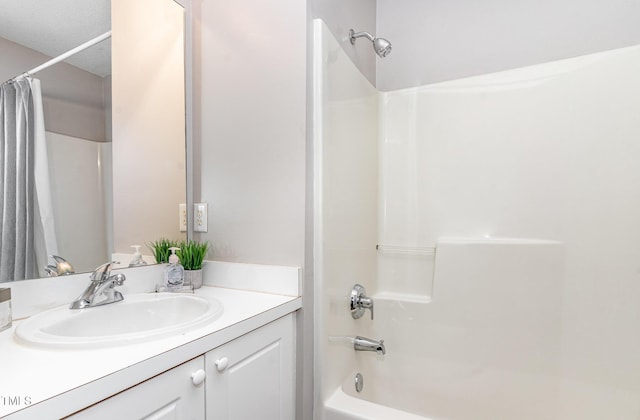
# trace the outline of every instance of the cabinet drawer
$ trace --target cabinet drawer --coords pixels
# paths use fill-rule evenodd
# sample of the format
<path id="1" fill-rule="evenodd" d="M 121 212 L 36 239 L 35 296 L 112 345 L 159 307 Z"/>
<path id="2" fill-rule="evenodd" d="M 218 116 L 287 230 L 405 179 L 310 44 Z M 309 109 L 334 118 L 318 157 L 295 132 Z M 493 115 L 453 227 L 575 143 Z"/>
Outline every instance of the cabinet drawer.
<path id="1" fill-rule="evenodd" d="M 205 418 L 204 402 L 205 384 L 197 379 L 204 377 L 204 356 L 200 356 L 152 378 L 68 417 L 74 420 L 88 419 L 93 420 L 134 419 L 157 420 L 181 419 L 190 420 L 201 420 Z"/>

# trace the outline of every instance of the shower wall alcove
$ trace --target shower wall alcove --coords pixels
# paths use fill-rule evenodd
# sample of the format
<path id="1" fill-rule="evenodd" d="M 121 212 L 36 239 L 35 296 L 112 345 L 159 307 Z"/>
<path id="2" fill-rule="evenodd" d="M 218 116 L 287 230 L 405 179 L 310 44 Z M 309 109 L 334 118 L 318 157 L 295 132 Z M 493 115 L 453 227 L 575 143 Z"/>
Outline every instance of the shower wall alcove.
<path id="1" fill-rule="evenodd" d="M 444 419 L 569 419 L 636 418 L 640 413 L 640 335 L 639 274 L 640 248 L 640 118 L 640 47 L 627 48 L 481 76 L 396 91 L 378 92 L 357 70 L 323 22 L 314 21 L 314 105 L 316 302 L 318 317 L 316 336 L 316 404 L 319 419 L 439 418 Z M 354 283 L 364 284 L 375 303 L 375 318 L 351 319 L 347 300 Z M 370 352 L 355 352 L 348 338 L 359 335 L 385 340 L 387 352 L 383 359 Z M 357 394 L 352 383 L 355 372 L 364 374 L 364 390 Z"/>

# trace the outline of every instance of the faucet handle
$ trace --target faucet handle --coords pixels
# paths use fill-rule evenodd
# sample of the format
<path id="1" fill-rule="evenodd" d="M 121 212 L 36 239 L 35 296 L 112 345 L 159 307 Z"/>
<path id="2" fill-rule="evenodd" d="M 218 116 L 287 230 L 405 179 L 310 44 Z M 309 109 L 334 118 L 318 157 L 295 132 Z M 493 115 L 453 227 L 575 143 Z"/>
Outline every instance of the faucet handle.
<path id="1" fill-rule="evenodd" d="M 116 261 L 112 261 L 103 264 L 98 267 L 94 271 L 91 275 L 91 281 L 96 281 L 101 282 L 106 281 L 109 277 L 111 270 L 113 264 L 120 264 Z"/>
<path id="2" fill-rule="evenodd" d="M 370 309 L 371 313 L 371 321 L 374 317 L 373 308 L 374 310 L 374 304 L 373 299 L 366 296 L 366 291 L 364 287 L 360 284 L 356 284 L 353 288 L 351 292 L 350 301 L 350 308 L 351 314 L 354 319 L 357 319 L 363 316 L 365 309 Z"/>
<path id="3" fill-rule="evenodd" d="M 55 264 L 48 265 L 45 269 L 49 275 L 49 276 L 53 276 L 53 272 L 52 274 L 51 271 L 55 271 L 57 275 L 64 275 L 75 274 L 75 270 L 71 263 L 65 259 L 59 256 L 55 255 L 49 255 L 55 262 Z"/>
<path id="4" fill-rule="evenodd" d="M 371 319 L 372 321 L 374 318 L 374 304 L 373 299 L 369 298 L 370 297 L 362 296 L 358 301 L 358 303 L 361 308 L 370 309 Z"/>
<path id="5" fill-rule="evenodd" d="M 113 285 L 116 286 L 121 286 L 124 282 L 126 280 L 126 276 L 123 274 L 121 272 L 110 277 L 108 278 L 113 281 Z"/>
<path id="6" fill-rule="evenodd" d="M 52 265 L 47 265 L 46 267 L 45 265 L 44 271 L 47 273 L 48 277 L 54 277 L 58 276 L 58 273 L 56 267 Z"/>

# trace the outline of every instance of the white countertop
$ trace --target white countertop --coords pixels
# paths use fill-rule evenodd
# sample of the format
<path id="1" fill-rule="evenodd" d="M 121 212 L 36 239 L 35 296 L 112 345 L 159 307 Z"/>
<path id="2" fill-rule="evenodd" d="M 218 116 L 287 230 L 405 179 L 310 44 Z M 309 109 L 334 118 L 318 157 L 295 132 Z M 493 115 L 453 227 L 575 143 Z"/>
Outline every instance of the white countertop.
<path id="1" fill-rule="evenodd" d="M 209 286 L 204 286 L 196 291 L 196 296 L 218 299 L 224 306 L 224 312 L 219 318 L 203 327 L 172 336 L 142 343 L 94 349 L 46 349 L 23 344 L 15 340 L 14 331 L 21 321 L 15 321 L 11 329 L 0 332 L 0 416 L 11 415 L 11 419 L 57 418 L 70 414 L 193 358 L 272 321 L 295 311 L 301 307 L 302 298 L 294 296 Z M 205 283 L 215 283 L 205 277 Z M 222 280 L 220 284 L 229 285 Z"/>

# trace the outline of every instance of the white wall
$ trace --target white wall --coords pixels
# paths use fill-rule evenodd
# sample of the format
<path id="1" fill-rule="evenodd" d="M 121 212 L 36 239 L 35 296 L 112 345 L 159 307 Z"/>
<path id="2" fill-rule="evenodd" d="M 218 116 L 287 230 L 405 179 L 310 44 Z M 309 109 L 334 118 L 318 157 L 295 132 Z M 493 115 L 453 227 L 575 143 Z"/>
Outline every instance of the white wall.
<path id="1" fill-rule="evenodd" d="M 113 222 L 116 229 L 114 233 L 114 252 L 130 253 L 132 244 L 145 244 L 163 237 L 179 239 L 179 204 L 185 202 L 185 148 L 184 63 L 183 8 L 171 1 L 158 2 L 151 0 L 131 2 L 124 0 L 112 0 L 112 92 L 113 180 L 114 203 Z"/>
<path id="2" fill-rule="evenodd" d="M 640 83 L 636 76 L 635 47 L 542 65 L 383 94 L 384 110 L 382 135 L 384 204 L 380 213 L 385 215 L 381 235 L 383 242 L 432 246 L 440 236 L 482 236 L 541 237 L 551 239 L 563 239 L 576 221 L 575 215 L 615 201 L 635 197 L 634 171 L 635 141 L 640 133 L 634 110 L 640 109 L 638 99 L 634 94 Z M 630 217 L 633 213 L 626 205 L 617 209 Z"/>
<path id="3" fill-rule="evenodd" d="M 632 45 L 640 42 L 640 26 L 636 24 L 640 13 L 640 2 L 621 0 L 602 1 L 598 0 L 579 1 L 575 0 L 551 1 L 518 0 L 514 1 L 477 1 L 469 0 L 452 2 L 444 0 L 377 0 L 377 30 L 379 35 L 389 39 L 393 44 L 393 53 L 383 60 L 378 60 L 377 87 L 385 91 L 492 72 Z"/>
<path id="4" fill-rule="evenodd" d="M 639 391 L 640 313 L 635 297 L 640 293 L 638 273 L 640 222 L 640 170 L 637 163 L 640 159 L 640 120 L 636 117 L 640 108 L 640 46 L 572 59 L 422 87 L 389 92 L 382 95 L 380 241 L 403 246 L 439 246 L 443 237 L 472 238 L 460 245 L 437 249 L 429 316 L 424 320 L 428 357 L 457 364 L 491 366 L 511 375 L 526 372 L 544 373 L 544 379 L 558 389 L 548 407 L 559 418 L 635 418 L 638 408 L 636 397 Z M 383 322 L 385 340 L 398 343 L 404 352 L 420 337 L 403 338 L 394 322 Z M 517 238 L 499 246 L 481 243 L 487 237 Z M 537 268 L 517 275 L 513 268 L 516 259 Z M 528 242 L 528 238 L 550 240 L 564 245 L 560 251 L 553 242 Z M 517 321 L 529 332 L 514 341 L 509 341 L 521 334 Z M 410 279 L 418 283 L 431 281 L 427 275 Z M 410 304 L 403 304 L 408 317 L 415 316 Z M 547 252 L 552 252 L 548 268 L 542 262 Z M 548 390 L 531 388 L 530 393 L 544 395 Z M 456 330 L 456 339 L 441 333 Z M 535 384 L 528 380 L 513 390 Z M 385 320 L 384 309 L 383 305 L 377 312 Z M 504 349 L 494 347 L 494 343 L 504 343 Z M 529 273 L 544 269 L 537 277 Z"/>

